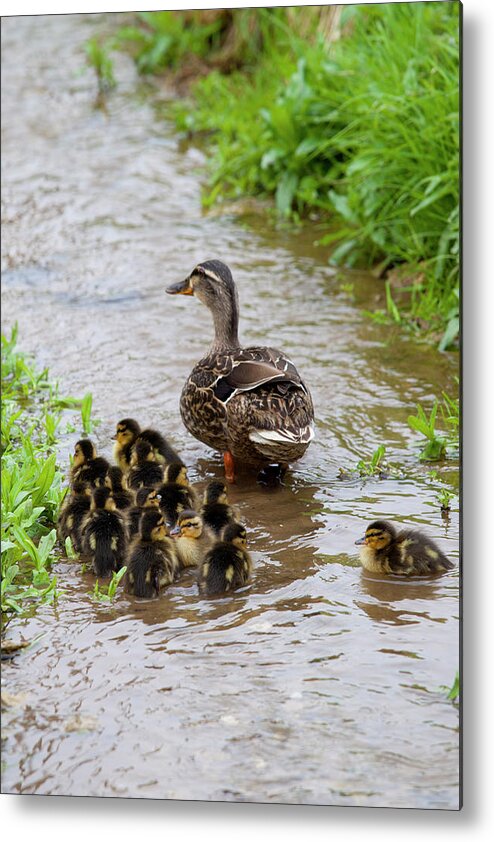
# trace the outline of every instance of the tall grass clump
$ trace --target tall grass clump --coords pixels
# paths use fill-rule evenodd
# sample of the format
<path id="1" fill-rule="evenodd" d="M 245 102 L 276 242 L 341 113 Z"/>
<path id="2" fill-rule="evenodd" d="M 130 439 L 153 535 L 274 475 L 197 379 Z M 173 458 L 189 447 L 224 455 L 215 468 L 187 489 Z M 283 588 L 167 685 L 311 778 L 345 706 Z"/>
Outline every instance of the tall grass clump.
<path id="1" fill-rule="evenodd" d="M 442 351 L 456 340 L 459 320 L 459 4 L 455 2 L 414 3 L 343 6 L 333 26 L 327 26 L 327 8 L 217 10 L 207 33 L 199 13 L 149 13 L 139 21 L 141 46 L 136 48 L 138 65 L 148 71 L 178 64 L 193 52 L 205 58 L 208 67 L 193 86 L 190 99 L 177 105 L 177 125 L 190 133 L 207 131 L 212 150 L 206 203 L 252 194 L 274 197 L 278 214 L 290 218 L 319 215 L 318 236 L 321 242 L 332 247 L 332 263 L 366 268 L 379 264 L 382 271 L 407 264 L 399 284 L 400 309 L 417 320 L 443 325 Z M 223 64 L 216 60 L 237 32 L 236 60 Z M 257 33 L 250 50 L 241 47 L 244 32 Z"/>
<path id="2" fill-rule="evenodd" d="M 63 476 L 56 463 L 56 455 L 54 451 L 64 410 L 78 408 L 81 402 L 73 398 L 64 398 L 59 395 L 57 385 L 50 382 L 47 370 L 37 371 L 26 357 L 16 349 L 17 331 L 15 326 L 9 339 L 2 333 L 1 390 L 1 455 L 2 461 L 1 484 L 1 607 L 3 624 L 14 613 L 20 613 L 34 601 L 48 601 L 56 595 L 56 579 L 50 572 L 56 538 L 55 525 L 59 507 L 64 494 L 62 487 Z"/>

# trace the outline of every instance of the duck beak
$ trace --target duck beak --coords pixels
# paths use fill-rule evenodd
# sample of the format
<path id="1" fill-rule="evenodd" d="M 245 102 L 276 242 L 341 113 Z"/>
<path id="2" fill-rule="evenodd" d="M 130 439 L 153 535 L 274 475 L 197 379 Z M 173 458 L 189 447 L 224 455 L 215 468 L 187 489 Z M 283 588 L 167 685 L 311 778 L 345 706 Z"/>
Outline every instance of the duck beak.
<path id="1" fill-rule="evenodd" d="M 177 294 L 188 295 L 192 295 L 194 294 L 192 286 L 190 280 L 190 275 L 184 281 L 177 283 L 166 288 L 166 293 L 173 295 Z"/>
<path id="2" fill-rule="evenodd" d="M 111 435 L 111 440 L 117 440 L 117 436 L 116 434 L 112 436 Z"/>
<path id="3" fill-rule="evenodd" d="M 366 543 L 366 539 L 365 536 L 355 541 L 355 545 L 362 545 Z"/>
<path id="4" fill-rule="evenodd" d="M 181 531 L 179 526 L 175 526 L 169 530 L 170 534 L 170 536 L 174 536 L 179 535 Z"/>

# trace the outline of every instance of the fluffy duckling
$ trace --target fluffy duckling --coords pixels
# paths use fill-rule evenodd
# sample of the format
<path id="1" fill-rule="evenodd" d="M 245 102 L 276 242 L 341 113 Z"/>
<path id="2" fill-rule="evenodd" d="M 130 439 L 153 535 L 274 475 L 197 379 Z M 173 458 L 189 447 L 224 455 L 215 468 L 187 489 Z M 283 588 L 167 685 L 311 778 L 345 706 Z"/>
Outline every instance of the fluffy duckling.
<path id="1" fill-rule="evenodd" d="M 179 562 L 174 541 L 168 537 L 168 532 L 162 512 L 153 508 L 144 512 L 141 518 L 139 535 L 135 537 L 130 547 L 128 557 L 125 587 L 126 591 L 138 597 L 148 598 L 159 595 L 161 588 L 173 582 L 177 577 L 179 570 Z"/>
<path id="2" fill-rule="evenodd" d="M 196 496 L 188 481 L 187 470 L 182 462 L 175 462 L 167 466 L 164 477 L 165 481 L 159 488 L 159 493 L 161 497 L 160 507 L 170 528 L 174 527 L 177 522 L 177 518 L 180 512 L 189 509 L 195 510 L 196 506 Z"/>
<path id="3" fill-rule="evenodd" d="M 252 568 L 252 564 L 250 556 L 246 549 L 246 531 L 244 526 L 238 523 L 230 523 L 222 531 L 221 538 L 205 556 L 199 568 L 198 579 L 199 593 L 207 595 L 212 595 L 226 592 L 243 586 L 249 581 Z"/>
<path id="4" fill-rule="evenodd" d="M 108 470 L 110 466 L 108 461 L 102 457 L 97 456 L 96 449 L 92 441 L 88 439 L 81 439 L 76 443 L 74 451 L 70 474 L 71 486 L 77 480 L 89 482 L 92 487 L 98 487 L 104 484 L 105 478 Z"/>
<path id="5" fill-rule="evenodd" d="M 156 461 L 155 453 L 150 443 L 144 440 L 138 439 L 133 446 L 130 461 L 130 468 L 127 481 L 129 488 L 136 490 L 145 486 L 151 486 L 155 487 L 159 485 L 163 482 L 163 466 Z"/>
<path id="6" fill-rule="evenodd" d="M 110 490 L 106 486 L 93 490 L 90 511 L 83 525 L 83 536 L 82 545 L 83 553 L 91 559 L 94 573 L 100 577 L 110 576 L 124 564 L 128 540 L 126 524 L 122 514 L 118 511 Z"/>
<path id="7" fill-rule="evenodd" d="M 135 505 L 130 508 L 126 513 L 129 533 L 129 537 L 132 538 L 139 532 L 139 525 L 142 514 L 146 508 L 159 508 L 160 496 L 154 487 L 142 487 L 137 490 L 135 497 Z"/>
<path id="8" fill-rule="evenodd" d="M 60 541 L 64 543 L 67 537 L 70 537 L 75 552 L 80 553 L 82 548 L 82 529 L 84 521 L 90 509 L 91 503 L 91 487 L 89 483 L 85 481 L 75 480 L 72 489 L 67 496 L 61 508 L 58 519 L 57 526 L 57 534 Z"/>
<path id="9" fill-rule="evenodd" d="M 223 528 L 230 523 L 235 522 L 235 514 L 232 508 L 228 503 L 227 488 L 224 482 L 220 481 L 211 481 L 206 488 L 204 496 L 204 502 L 200 512 L 205 524 L 218 536 Z"/>
<path id="10" fill-rule="evenodd" d="M 139 423 L 135 419 L 127 418 L 118 422 L 115 436 L 112 437 L 115 442 L 113 453 L 115 460 L 124 472 L 130 468 L 132 446 L 139 439 L 148 441 L 155 452 L 156 460 L 160 463 L 170 463 L 176 461 L 180 461 L 180 457 L 167 441 L 158 431 L 151 429 L 141 430 Z"/>
<path id="11" fill-rule="evenodd" d="M 111 490 L 117 509 L 122 510 L 128 510 L 134 503 L 134 495 L 127 489 L 127 482 L 122 470 L 117 466 L 110 466 L 105 479 L 105 485 Z"/>
<path id="12" fill-rule="evenodd" d="M 172 535 L 177 534 L 178 536 L 175 541 L 178 555 L 182 568 L 193 567 L 197 567 L 213 544 L 214 538 L 209 529 L 205 527 L 201 516 L 191 509 L 187 509 L 179 513 L 175 529 L 171 531 Z"/>
<path id="13" fill-rule="evenodd" d="M 363 567 L 371 572 L 383 574 L 391 574 L 399 576 L 426 576 L 438 574 L 453 568 L 454 564 L 448 560 L 435 543 L 421 532 L 407 529 L 398 533 L 393 525 L 386 521 L 375 521 L 368 526 L 364 537 L 356 541 L 356 545 L 362 545 L 360 552 L 360 560 Z"/>

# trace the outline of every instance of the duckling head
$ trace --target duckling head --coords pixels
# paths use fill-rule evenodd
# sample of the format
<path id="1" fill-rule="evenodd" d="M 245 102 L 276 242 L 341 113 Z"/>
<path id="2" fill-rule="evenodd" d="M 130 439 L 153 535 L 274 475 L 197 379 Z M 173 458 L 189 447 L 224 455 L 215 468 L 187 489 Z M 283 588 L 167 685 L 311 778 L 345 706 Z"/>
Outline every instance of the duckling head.
<path id="1" fill-rule="evenodd" d="M 376 551 L 387 548 L 396 538 L 396 531 L 393 525 L 386 521 L 375 521 L 367 527 L 364 537 L 355 542 L 356 545 L 366 545 Z"/>
<path id="2" fill-rule="evenodd" d="M 186 466 L 179 462 L 173 462 L 168 465 L 165 471 L 164 479 L 165 483 L 175 483 L 184 487 L 188 488 L 189 484 Z"/>
<path id="3" fill-rule="evenodd" d="M 212 311 L 216 337 L 216 344 L 238 347 L 238 315 L 239 311 L 237 291 L 229 267 L 220 260 L 208 260 L 198 264 L 185 280 L 167 288 L 166 293 L 172 294 L 194 295 Z"/>
<path id="4" fill-rule="evenodd" d="M 114 492 L 122 491 L 124 481 L 124 477 L 123 472 L 118 466 L 111 466 L 108 470 L 104 481 L 105 485 L 109 488 Z"/>
<path id="5" fill-rule="evenodd" d="M 78 468 L 90 460 L 96 458 L 96 449 L 93 443 L 90 439 L 80 439 L 75 445 L 72 463 L 72 468 Z"/>
<path id="6" fill-rule="evenodd" d="M 235 522 L 226 525 L 223 530 L 221 536 L 221 541 L 231 543 L 238 547 L 245 549 L 247 545 L 247 535 L 245 527 L 241 524 Z"/>
<path id="7" fill-rule="evenodd" d="M 94 511 L 99 509 L 103 509 L 109 511 L 116 511 L 116 505 L 112 495 L 111 489 L 105 486 L 94 488 L 91 503 L 91 510 Z"/>
<path id="8" fill-rule="evenodd" d="M 227 487 L 222 481 L 211 481 L 206 488 L 204 496 L 204 502 L 206 505 L 215 503 L 228 504 Z"/>
<path id="9" fill-rule="evenodd" d="M 178 517 L 176 529 L 176 533 L 183 537 L 195 539 L 199 539 L 203 531 L 203 521 L 200 515 L 190 509 L 180 512 Z M 173 535 L 175 530 L 171 530 Z"/>
<path id="10" fill-rule="evenodd" d="M 83 479 L 77 479 L 74 483 L 72 487 L 73 493 L 77 495 L 82 495 L 86 496 L 91 497 L 92 491 L 91 484 L 87 481 Z"/>
<path id="11" fill-rule="evenodd" d="M 140 425 L 133 419 L 127 418 L 118 422 L 116 430 L 116 434 L 112 437 L 121 448 L 125 447 L 133 443 L 138 436 L 141 430 Z"/>
<path id="12" fill-rule="evenodd" d="M 152 487 L 140 487 L 136 494 L 136 504 L 140 507 L 159 508 L 159 505 L 161 497 L 159 493 Z"/>
<path id="13" fill-rule="evenodd" d="M 140 530 L 141 538 L 146 541 L 161 541 L 169 535 L 168 531 L 162 512 L 153 508 L 143 514 L 140 521 Z"/>
<path id="14" fill-rule="evenodd" d="M 156 461 L 156 457 L 152 446 L 147 440 L 138 439 L 132 447 L 130 462 L 131 467 L 135 467 L 139 464 L 141 464 L 146 461 Z"/>

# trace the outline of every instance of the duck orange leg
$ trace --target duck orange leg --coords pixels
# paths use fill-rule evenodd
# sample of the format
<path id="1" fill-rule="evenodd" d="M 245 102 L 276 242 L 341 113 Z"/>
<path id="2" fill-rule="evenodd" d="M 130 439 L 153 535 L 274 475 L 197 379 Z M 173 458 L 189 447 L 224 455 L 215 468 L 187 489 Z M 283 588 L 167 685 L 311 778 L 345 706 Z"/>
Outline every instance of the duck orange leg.
<path id="1" fill-rule="evenodd" d="M 227 450 L 223 455 L 224 466 L 225 470 L 225 477 L 228 482 L 233 483 L 235 482 L 235 472 L 234 459 L 232 453 Z"/>

